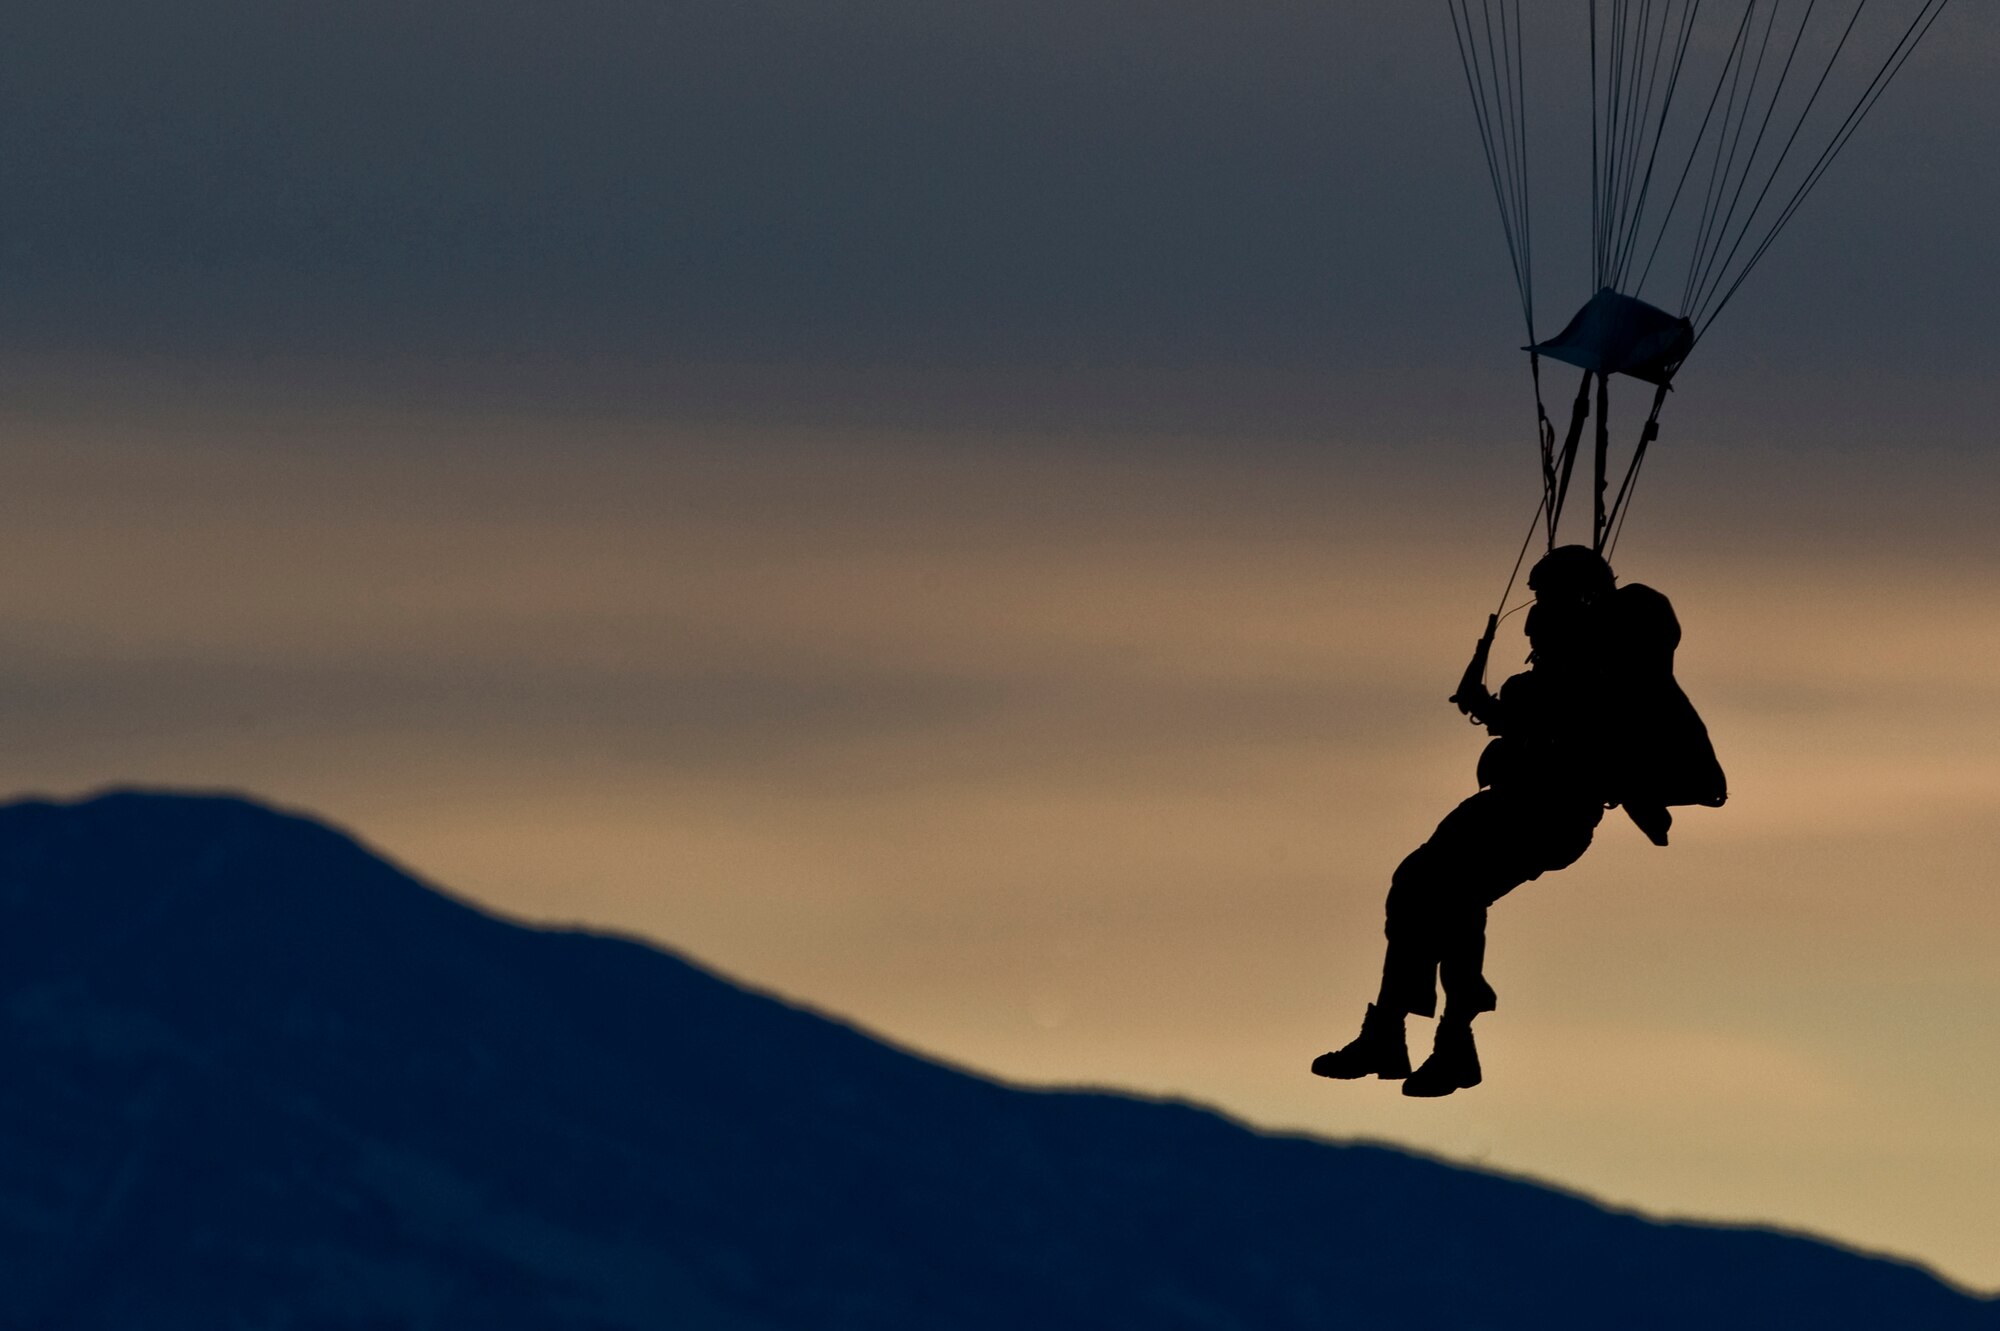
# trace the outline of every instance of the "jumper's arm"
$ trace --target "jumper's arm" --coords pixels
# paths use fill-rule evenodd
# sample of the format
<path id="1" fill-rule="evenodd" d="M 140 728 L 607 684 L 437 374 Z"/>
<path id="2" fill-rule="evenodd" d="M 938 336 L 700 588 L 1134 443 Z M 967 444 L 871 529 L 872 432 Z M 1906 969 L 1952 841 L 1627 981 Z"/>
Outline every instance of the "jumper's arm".
<path id="1" fill-rule="evenodd" d="M 1486 627 L 1461 678 L 1456 693 L 1449 699 L 1460 711 L 1479 723 L 1490 725 L 1497 717 L 1500 701 L 1486 689 L 1484 682 L 1489 657 L 1497 629 L 1497 615 L 1489 615 Z"/>

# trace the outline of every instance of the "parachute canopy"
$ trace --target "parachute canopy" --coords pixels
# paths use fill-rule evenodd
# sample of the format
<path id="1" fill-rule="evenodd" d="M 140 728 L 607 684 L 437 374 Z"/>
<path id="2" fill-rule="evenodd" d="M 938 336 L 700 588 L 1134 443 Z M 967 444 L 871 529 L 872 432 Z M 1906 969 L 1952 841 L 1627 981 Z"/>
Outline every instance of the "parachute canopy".
<path id="1" fill-rule="evenodd" d="M 1523 349 L 1600 374 L 1624 374 L 1658 385 L 1666 384 L 1693 346 L 1695 335 L 1692 323 L 1636 298 L 1618 293 L 1609 286 L 1600 289 L 1555 337 Z"/>

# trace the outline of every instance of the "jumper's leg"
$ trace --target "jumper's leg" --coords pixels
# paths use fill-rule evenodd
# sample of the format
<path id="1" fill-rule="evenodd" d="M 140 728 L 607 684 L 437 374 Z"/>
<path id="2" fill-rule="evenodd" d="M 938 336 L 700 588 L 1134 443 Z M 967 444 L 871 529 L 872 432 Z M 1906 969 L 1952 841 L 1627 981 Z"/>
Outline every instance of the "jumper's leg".
<path id="1" fill-rule="evenodd" d="M 1481 907 L 1465 911 L 1465 918 L 1453 921 L 1455 926 L 1441 951 L 1439 973 L 1445 993 L 1447 1019 L 1457 1016 L 1468 1023 L 1476 1015 L 1494 1010 L 1497 1005 L 1497 996 L 1482 973 L 1486 944 L 1487 910 Z"/>

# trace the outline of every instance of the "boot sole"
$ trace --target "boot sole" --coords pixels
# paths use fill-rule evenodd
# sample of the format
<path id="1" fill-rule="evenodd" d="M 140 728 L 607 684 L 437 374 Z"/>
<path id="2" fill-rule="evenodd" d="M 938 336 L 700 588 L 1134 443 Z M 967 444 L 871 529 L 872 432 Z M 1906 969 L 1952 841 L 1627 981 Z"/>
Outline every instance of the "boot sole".
<path id="1" fill-rule="evenodd" d="M 1393 1069 L 1385 1070 L 1369 1070 L 1351 1073 L 1338 1073 L 1322 1070 L 1315 1064 L 1311 1070 L 1314 1075 L 1333 1080 L 1359 1080 L 1373 1077 L 1385 1080 L 1402 1080 L 1410 1075 L 1409 1067 L 1399 1071 Z"/>
<path id="2" fill-rule="evenodd" d="M 1422 1083 L 1418 1083 L 1414 1087 L 1407 1080 L 1402 1089 L 1402 1093 L 1413 1098 L 1442 1098 L 1462 1089 L 1470 1089 L 1479 1085 L 1483 1079 L 1476 1077 L 1468 1081 L 1459 1081 L 1454 1084 L 1433 1089 Z"/>

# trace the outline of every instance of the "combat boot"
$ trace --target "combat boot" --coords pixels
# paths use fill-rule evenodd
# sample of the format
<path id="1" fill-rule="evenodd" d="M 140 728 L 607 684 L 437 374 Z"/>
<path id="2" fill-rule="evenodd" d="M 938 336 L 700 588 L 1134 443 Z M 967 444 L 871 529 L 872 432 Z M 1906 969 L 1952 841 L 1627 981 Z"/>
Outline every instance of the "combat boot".
<path id="1" fill-rule="evenodd" d="M 1371 1076 L 1394 1080 L 1409 1076 L 1411 1071 L 1403 1027 L 1403 1014 L 1370 1004 L 1359 1037 L 1340 1049 L 1323 1054 L 1314 1060 L 1310 1070 L 1316 1075 L 1338 1079 L 1353 1079 Z"/>
<path id="2" fill-rule="evenodd" d="M 1478 1085 L 1482 1076 L 1469 1020 L 1455 1021 L 1448 1017 L 1438 1023 L 1432 1053 L 1404 1082 L 1402 1094 L 1415 1097 L 1438 1097 Z"/>

